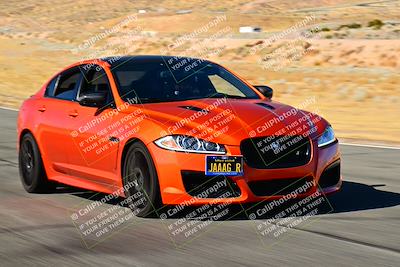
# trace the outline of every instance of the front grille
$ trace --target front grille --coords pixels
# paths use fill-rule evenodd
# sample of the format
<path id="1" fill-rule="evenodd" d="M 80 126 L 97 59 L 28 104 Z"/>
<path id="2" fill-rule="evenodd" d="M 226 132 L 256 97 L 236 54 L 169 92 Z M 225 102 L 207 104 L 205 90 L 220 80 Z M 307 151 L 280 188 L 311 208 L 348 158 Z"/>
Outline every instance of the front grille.
<path id="1" fill-rule="evenodd" d="M 225 198 L 240 197 L 241 193 L 240 189 L 234 181 L 228 177 L 222 175 L 212 176 L 205 176 L 204 172 L 192 171 L 181 171 L 182 179 L 186 191 L 190 196 L 195 196 L 199 198 Z"/>
<path id="2" fill-rule="evenodd" d="M 262 169 L 266 169 L 287 168 L 301 166 L 306 164 L 310 161 L 311 155 L 311 143 L 309 138 L 300 136 L 270 136 L 266 137 L 261 137 L 246 139 L 241 142 L 240 146 L 241 152 L 247 165 L 253 168 Z"/>
<path id="3" fill-rule="evenodd" d="M 257 196 L 265 196 L 282 195 L 286 195 L 291 193 L 296 192 L 303 194 L 306 193 L 312 189 L 314 184 L 312 176 L 308 176 L 301 178 L 277 179 L 266 180 L 260 181 L 252 181 L 248 183 L 249 187 L 253 193 Z M 303 188 L 301 192 L 298 189 Z"/>

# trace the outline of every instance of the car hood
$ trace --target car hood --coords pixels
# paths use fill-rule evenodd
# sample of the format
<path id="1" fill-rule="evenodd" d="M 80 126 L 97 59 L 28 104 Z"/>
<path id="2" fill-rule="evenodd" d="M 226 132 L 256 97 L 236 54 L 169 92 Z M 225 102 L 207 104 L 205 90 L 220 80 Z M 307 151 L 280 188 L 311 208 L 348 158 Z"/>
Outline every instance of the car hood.
<path id="1" fill-rule="evenodd" d="M 305 135 L 310 132 L 312 139 L 322 133 L 327 125 L 326 121 L 317 115 L 312 113 L 297 109 L 291 106 L 274 101 L 255 99 L 237 99 L 215 98 L 209 98 L 205 99 L 157 103 L 151 103 L 140 105 L 143 113 L 158 124 L 162 126 L 165 132 L 162 134 L 184 134 L 193 136 L 215 142 L 230 145 L 239 145 L 241 140 L 252 137 L 258 137 L 276 135 Z"/>

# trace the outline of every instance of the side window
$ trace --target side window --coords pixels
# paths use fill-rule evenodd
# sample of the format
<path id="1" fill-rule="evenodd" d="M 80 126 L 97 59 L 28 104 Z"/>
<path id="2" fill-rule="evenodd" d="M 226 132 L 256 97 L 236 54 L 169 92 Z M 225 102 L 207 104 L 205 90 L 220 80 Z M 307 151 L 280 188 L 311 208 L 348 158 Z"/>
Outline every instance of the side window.
<path id="1" fill-rule="evenodd" d="M 75 98 L 77 86 L 80 80 L 81 73 L 79 69 L 80 68 L 75 68 L 71 70 L 67 70 L 66 72 L 62 73 L 57 87 L 55 91 L 54 97 L 61 99 L 70 100 L 74 100 Z"/>
<path id="2" fill-rule="evenodd" d="M 59 80 L 60 76 L 61 75 L 57 75 L 56 77 L 51 80 L 48 84 L 46 88 L 45 95 L 46 96 L 50 96 L 50 97 L 54 96 L 54 90 Z"/>
<path id="3" fill-rule="evenodd" d="M 105 72 L 102 68 L 99 70 L 96 69 L 97 66 L 86 71 L 82 81 L 82 84 L 77 99 L 80 100 L 83 94 L 97 93 L 104 92 L 106 95 L 106 103 L 103 104 L 106 105 L 113 103 L 113 98 L 111 88 L 109 83 L 108 78 Z"/>

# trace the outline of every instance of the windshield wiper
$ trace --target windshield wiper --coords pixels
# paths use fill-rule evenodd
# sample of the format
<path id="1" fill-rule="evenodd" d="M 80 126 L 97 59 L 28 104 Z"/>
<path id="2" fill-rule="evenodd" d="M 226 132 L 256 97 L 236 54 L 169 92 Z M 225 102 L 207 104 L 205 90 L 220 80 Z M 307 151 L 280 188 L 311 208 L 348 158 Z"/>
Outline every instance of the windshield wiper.
<path id="1" fill-rule="evenodd" d="M 208 98 L 226 98 L 243 99 L 247 99 L 247 97 L 243 96 L 233 95 L 222 93 L 218 93 L 208 96 Z"/>
<path id="2" fill-rule="evenodd" d="M 231 95 L 223 93 L 217 93 L 209 96 L 203 96 L 183 98 L 182 99 L 176 98 L 139 98 L 140 102 L 143 103 L 153 103 L 168 102 L 185 101 L 198 99 L 211 98 L 223 98 L 242 99 L 249 99 L 246 97 L 235 95 Z"/>
<path id="3" fill-rule="evenodd" d="M 144 103 L 156 103 L 169 101 L 167 99 L 157 98 L 139 98 L 139 102 Z"/>
<path id="4" fill-rule="evenodd" d="M 199 99 L 199 97 L 194 97 L 196 98 L 186 98 L 182 99 L 176 98 L 139 98 L 141 103 L 152 103 L 169 102 L 173 102 L 184 101 L 196 99 Z"/>

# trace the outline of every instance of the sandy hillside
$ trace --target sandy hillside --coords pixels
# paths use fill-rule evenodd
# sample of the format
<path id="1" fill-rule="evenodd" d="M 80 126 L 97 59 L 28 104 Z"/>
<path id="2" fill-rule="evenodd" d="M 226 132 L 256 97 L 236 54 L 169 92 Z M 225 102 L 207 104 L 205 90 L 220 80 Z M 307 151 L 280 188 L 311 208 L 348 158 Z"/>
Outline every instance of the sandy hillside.
<path id="1" fill-rule="evenodd" d="M 400 107 L 400 90 L 398 86 L 400 79 L 400 1 L 313 0 L 304 2 L 291 0 L 277 1 L 200 1 L 196 0 L 181 2 L 167 0 L 156 3 L 149 1 L 46 1 L 12 3 L 0 2 L 0 106 L 18 107 L 24 99 L 36 91 L 55 72 L 67 65 L 84 58 L 129 54 L 173 54 L 197 56 L 212 59 L 227 66 L 255 84 L 267 84 L 275 89 L 275 99 L 289 104 L 298 105 L 310 98 L 316 98 L 315 104 L 309 108 L 322 114 L 333 124 L 338 136 L 344 138 L 394 143 L 400 143 Z M 239 33 L 240 26 L 252 26 L 262 28 L 260 33 Z M 143 15 L 137 12 L 142 9 L 147 10 Z"/>

